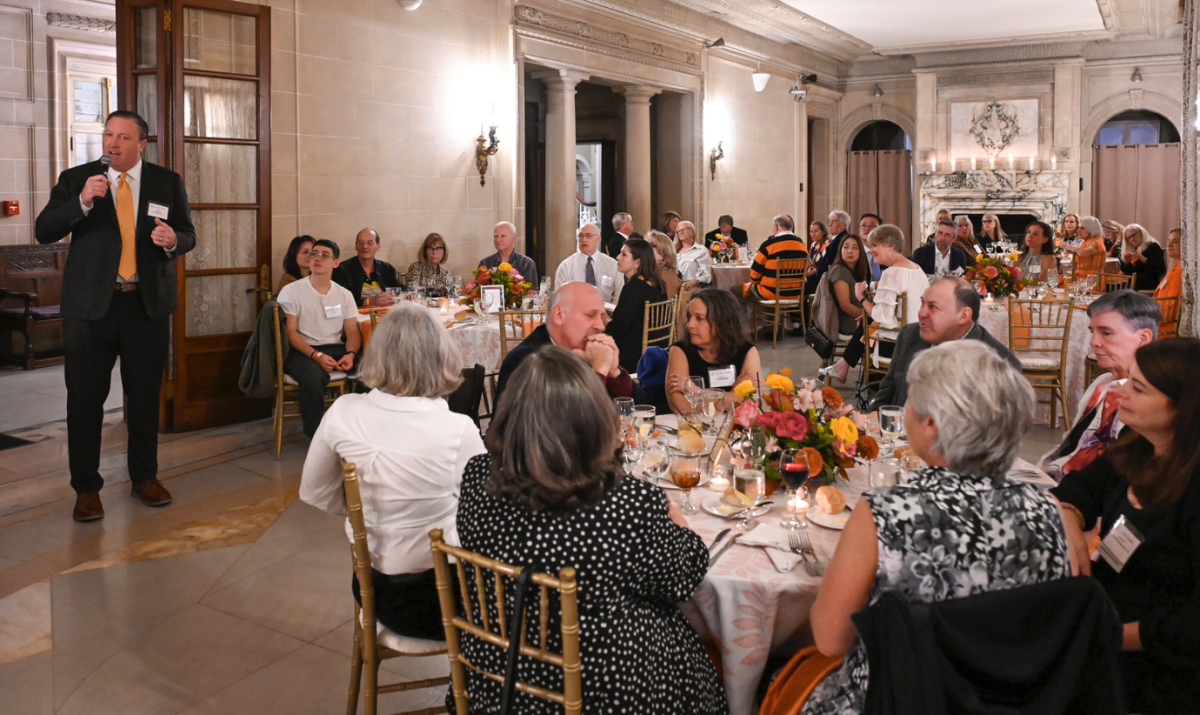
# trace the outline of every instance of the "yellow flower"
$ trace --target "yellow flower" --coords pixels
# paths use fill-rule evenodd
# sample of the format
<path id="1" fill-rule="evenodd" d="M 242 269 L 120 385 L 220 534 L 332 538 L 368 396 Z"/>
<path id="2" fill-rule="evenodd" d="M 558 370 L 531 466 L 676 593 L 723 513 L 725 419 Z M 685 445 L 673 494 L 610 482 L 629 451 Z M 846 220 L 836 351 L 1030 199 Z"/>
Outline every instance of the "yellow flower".
<path id="1" fill-rule="evenodd" d="M 499 271 L 506 272 L 510 272 L 512 269 L 512 265 L 506 262 L 502 262 L 497 268 Z"/>
<path id="2" fill-rule="evenodd" d="M 735 396 L 739 399 L 746 399 L 755 391 L 755 387 L 752 381 L 748 380 L 744 380 L 744 381 L 735 386 L 733 390 Z"/>
<path id="3" fill-rule="evenodd" d="M 1020 254 L 1017 252 L 1012 252 L 1007 255 L 1010 261 L 1016 262 L 1020 258 Z"/>
<path id="4" fill-rule="evenodd" d="M 858 438 L 858 432 L 856 427 L 851 419 L 847 417 L 840 417 L 830 421 L 829 425 L 834 437 L 847 444 L 853 444 L 857 442 Z"/>
<path id="5" fill-rule="evenodd" d="M 782 375 L 772 373 L 766 378 L 765 383 L 766 387 L 779 390 L 790 393 L 794 391 L 794 384 L 789 378 Z"/>

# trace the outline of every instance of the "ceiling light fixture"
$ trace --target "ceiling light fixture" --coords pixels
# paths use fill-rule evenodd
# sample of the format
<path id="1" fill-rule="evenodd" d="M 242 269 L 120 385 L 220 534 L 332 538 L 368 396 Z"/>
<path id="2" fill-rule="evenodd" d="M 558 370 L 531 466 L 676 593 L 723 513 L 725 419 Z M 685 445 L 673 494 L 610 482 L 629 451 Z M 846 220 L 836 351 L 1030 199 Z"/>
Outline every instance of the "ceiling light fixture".
<path id="1" fill-rule="evenodd" d="M 422 3 L 422 0 L 398 0 L 402 8 L 407 11 L 414 11 L 419 8 Z"/>
<path id="2" fill-rule="evenodd" d="M 709 44 L 706 44 L 706 49 L 712 49 L 716 48 L 725 47 L 726 43 L 723 37 L 716 38 L 716 40 Z"/>
<path id="3" fill-rule="evenodd" d="M 1143 78 L 1139 67 L 1135 67 L 1132 77 L 1132 82 L 1139 83 L 1143 81 Z"/>
<path id="4" fill-rule="evenodd" d="M 884 92 L 880 84 L 877 83 L 874 88 L 873 95 L 875 97 L 879 97 L 883 96 Z"/>

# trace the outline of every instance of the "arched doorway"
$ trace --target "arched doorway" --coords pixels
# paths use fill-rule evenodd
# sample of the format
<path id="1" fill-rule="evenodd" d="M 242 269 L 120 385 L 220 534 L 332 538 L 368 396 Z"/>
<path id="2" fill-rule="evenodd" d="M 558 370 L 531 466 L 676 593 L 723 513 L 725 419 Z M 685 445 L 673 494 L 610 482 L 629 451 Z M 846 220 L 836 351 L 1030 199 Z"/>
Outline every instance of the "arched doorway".
<path id="1" fill-rule="evenodd" d="M 884 222 L 900 226 L 907 234 L 912 222 L 912 141 L 900 126 L 890 121 L 879 120 L 867 123 L 855 135 L 850 145 L 847 158 L 847 207 L 856 223 L 865 212 L 879 215 Z"/>
<path id="2" fill-rule="evenodd" d="M 1173 123 L 1161 114 L 1144 110 L 1130 110 L 1114 115 L 1098 131 L 1093 143 L 1092 211 L 1101 221 L 1111 219 L 1123 224 L 1140 223 L 1155 238 L 1164 238 L 1169 230 L 1178 226 L 1180 221 L 1181 159 L 1180 135 Z"/>

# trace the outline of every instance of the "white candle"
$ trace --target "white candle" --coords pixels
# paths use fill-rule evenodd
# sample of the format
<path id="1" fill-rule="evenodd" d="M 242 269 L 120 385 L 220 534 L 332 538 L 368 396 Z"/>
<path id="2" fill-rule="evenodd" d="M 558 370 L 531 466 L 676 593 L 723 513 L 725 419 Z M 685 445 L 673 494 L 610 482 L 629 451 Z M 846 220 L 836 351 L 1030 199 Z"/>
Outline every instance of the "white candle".
<path id="1" fill-rule="evenodd" d="M 971 157 L 970 164 L 973 172 L 976 168 L 976 158 L 973 154 Z"/>
<path id="2" fill-rule="evenodd" d="M 1051 164 L 1052 170 L 1056 170 L 1056 156 L 1052 156 L 1051 159 Z"/>
<path id="3" fill-rule="evenodd" d="M 439 310 L 440 315 L 447 315 L 448 313 L 448 308 L 446 305 L 442 305 Z"/>
<path id="4" fill-rule="evenodd" d="M 956 170 L 956 157 L 952 156 L 950 160 L 950 171 L 953 172 Z"/>
<path id="5" fill-rule="evenodd" d="M 1012 155 L 1008 155 L 1008 166 L 1009 170 L 1013 170 L 1014 168 L 1014 159 Z"/>
<path id="6" fill-rule="evenodd" d="M 790 514 L 795 515 L 805 514 L 809 508 L 809 503 L 798 494 L 795 494 L 788 500 L 787 509 Z"/>
<path id="7" fill-rule="evenodd" d="M 1029 160 L 1029 168 L 1031 171 L 1035 169 L 1035 157 L 1031 156 Z"/>
<path id="8" fill-rule="evenodd" d="M 931 169 L 931 171 L 936 172 L 937 168 L 937 162 L 936 157 L 934 157 L 930 159 Z"/>
<path id="9" fill-rule="evenodd" d="M 989 156 L 989 159 L 990 167 L 993 171 L 995 168 L 995 156 L 993 155 L 994 156 Z"/>

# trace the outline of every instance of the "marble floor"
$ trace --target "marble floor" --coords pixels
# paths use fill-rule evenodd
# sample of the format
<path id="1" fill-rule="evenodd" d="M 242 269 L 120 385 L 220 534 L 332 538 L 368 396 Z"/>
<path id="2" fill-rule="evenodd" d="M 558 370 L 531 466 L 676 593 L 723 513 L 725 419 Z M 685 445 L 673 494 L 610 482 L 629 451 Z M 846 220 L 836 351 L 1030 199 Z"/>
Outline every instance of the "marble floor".
<path id="1" fill-rule="evenodd" d="M 108 483 L 102 493 L 107 515 L 102 521 L 79 525 L 70 519 L 73 496 L 67 481 L 65 435 L 54 425 L 46 426 L 47 439 L 0 453 L 0 712 L 4 715 L 189 715 L 237 713 L 305 715 L 344 713 L 350 662 L 352 602 L 349 592 L 350 560 L 341 520 L 312 508 L 296 499 L 307 442 L 292 427 L 279 462 L 270 450 L 270 423 L 263 421 L 160 438 L 161 477 L 174 496 L 174 503 L 162 509 L 147 508 L 130 498 L 124 463 L 125 433 L 117 410 L 106 427 L 101 469 Z M 765 368 L 791 367 L 797 377 L 816 373 L 815 356 L 794 337 L 762 350 Z M 447 673 L 445 656 L 387 662 L 385 672 L 407 678 L 423 678 Z M 424 707 L 441 701 L 442 692 L 417 692 L 382 697 L 381 712 Z M 1041 427 L 1026 440 L 1023 456 L 1036 459 L 1059 433 Z"/>
<path id="2" fill-rule="evenodd" d="M 0 433 L 11 434 L 32 441 L 40 441 L 46 437 L 46 431 L 58 431 L 54 424 L 66 419 L 66 388 L 64 382 L 62 364 L 29 371 L 16 367 L 0 367 L 0 403 L 5 407 L 0 413 Z M 112 372 L 110 392 L 105 404 L 105 410 L 114 410 L 122 407 L 121 379 L 118 362 Z"/>

